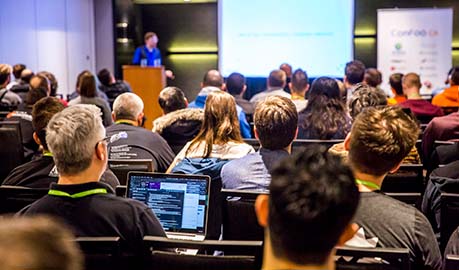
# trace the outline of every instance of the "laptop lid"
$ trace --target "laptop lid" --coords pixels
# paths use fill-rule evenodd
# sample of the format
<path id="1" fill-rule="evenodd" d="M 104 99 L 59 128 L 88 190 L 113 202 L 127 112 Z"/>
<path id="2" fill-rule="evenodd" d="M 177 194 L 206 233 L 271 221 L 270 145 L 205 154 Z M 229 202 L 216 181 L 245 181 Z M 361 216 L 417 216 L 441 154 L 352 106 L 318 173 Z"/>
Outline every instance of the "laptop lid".
<path id="1" fill-rule="evenodd" d="M 127 197 L 133 199 L 143 202 L 152 209 L 167 233 L 184 233 L 205 235 L 207 230 L 210 184 L 210 177 L 202 175 L 169 174 L 159 173 L 137 172 L 129 172 L 128 176 Z"/>

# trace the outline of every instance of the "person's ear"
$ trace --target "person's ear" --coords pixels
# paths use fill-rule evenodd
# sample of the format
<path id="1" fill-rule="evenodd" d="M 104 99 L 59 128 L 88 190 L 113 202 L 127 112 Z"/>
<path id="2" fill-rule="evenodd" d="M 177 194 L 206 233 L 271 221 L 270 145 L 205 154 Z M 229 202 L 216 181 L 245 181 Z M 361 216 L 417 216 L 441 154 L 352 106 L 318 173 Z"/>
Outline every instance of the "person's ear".
<path id="1" fill-rule="evenodd" d="M 201 88 L 204 88 L 204 83 L 202 81 L 200 84 Z"/>
<path id="2" fill-rule="evenodd" d="M 290 81 L 288 84 L 289 89 L 292 89 L 292 83 Z"/>
<path id="3" fill-rule="evenodd" d="M 226 92 L 226 85 L 224 82 L 221 87 L 221 90 Z"/>
<path id="4" fill-rule="evenodd" d="M 187 98 L 185 96 L 184 100 L 185 100 L 186 107 L 188 107 L 189 103 Z"/>
<path id="5" fill-rule="evenodd" d="M 297 126 L 295 133 L 294 140 L 296 140 L 297 139 L 299 130 Z"/>
<path id="6" fill-rule="evenodd" d="M 240 95 L 242 96 L 246 91 L 247 90 L 247 86 L 245 83 L 242 91 Z"/>
<path id="7" fill-rule="evenodd" d="M 348 133 L 344 141 L 344 149 L 347 151 L 349 151 L 350 147 L 350 140 L 352 135 L 350 134 L 352 133 Z"/>
<path id="8" fill-rule="evenodd" d="M 255 139 L 259 140 L 259 135 L 257 130 L 255 126 L 254 127 L 254 133 Z"/>
<path id="9" fill-rule="evenodd" d="M 101 161 L 106 161 L 107 159 L 107 148 L 105 144 L 101 142 L 100 141 L 97 145 L 96 150 L 96 157 Z"/>
<path id="10" fill-rule="evenodd" d="M 111 116 L 113 121 L 116 122 L 116 119 L 114 111 L 113 113 L 112 111 Z"/>
<path id="11" fill-rule="evenodd" d="M 307 84 L 306 89 L 306 93 L 310 88 L 310 84 Z"/>
<path id="12" fill-rule="evenodd" d="M 36 132 L 33 132 L 33 138 L 35 142 L 39 145 L 43 145 L 42 144 Z"/>
<path id="13" fill-rule="evenodd" d="M 399 170 L 400 167 L 403 161 L 400 162 L 389 171 L 389 173 L 394 173 Z"/>
<path id="14" fill-rule="evenodd" d="M 138 115 L 137 120 L 138 126 L 142 126 L 143 122 L 144 112 L 142 112 Z"/>
<path id="15" fill-rule="evenodd" d="M 342 233 L 338 241 L 337 246 L 342 246 L 348 241 L 353 238 L 353 237 L 357 232 L 359 230 L 359 226 L 355 223 L 351 223 L 349 224 L 348 224 Z"/>
<path id="16" fill-rule="evenodd" d="M 268 226 L 269 203 L 269 195 L 259 195 L 256 200 L 255 203 L 255 210 L 257 217 L 257 218 L 259 225 L 265 228 Z"/>

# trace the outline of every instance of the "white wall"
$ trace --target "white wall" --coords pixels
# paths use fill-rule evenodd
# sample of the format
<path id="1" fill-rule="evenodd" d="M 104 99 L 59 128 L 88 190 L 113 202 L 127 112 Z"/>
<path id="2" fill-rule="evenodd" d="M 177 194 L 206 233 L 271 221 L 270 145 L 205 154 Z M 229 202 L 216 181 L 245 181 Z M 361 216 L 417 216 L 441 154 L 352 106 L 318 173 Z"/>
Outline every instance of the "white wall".
<path id="1" fill-rule="evenodd" d="M 113 74 L 115 65 L 114 60 L 114 34 L 113 11 L 112 0 L 97 0 L 94 2 L 95 34 L 96 58 L 96 71 L 100 70 L 104 68 L 108 68 Z"/>
<path id="2" fill-rule="evenodd" d="M 0 43 L 0 63 L 7 63 L 13 65 L 17 63 L 22 63 L 35 72 L 43 70 L 49 71 L 56 75 L 59 85 L 58 93 L 67 94 L 74 91 L 77 74 L 85 69 L 95 72 L 94 0 L 1 0 L 0 17 L 0 35 L 3 39 Z"/>

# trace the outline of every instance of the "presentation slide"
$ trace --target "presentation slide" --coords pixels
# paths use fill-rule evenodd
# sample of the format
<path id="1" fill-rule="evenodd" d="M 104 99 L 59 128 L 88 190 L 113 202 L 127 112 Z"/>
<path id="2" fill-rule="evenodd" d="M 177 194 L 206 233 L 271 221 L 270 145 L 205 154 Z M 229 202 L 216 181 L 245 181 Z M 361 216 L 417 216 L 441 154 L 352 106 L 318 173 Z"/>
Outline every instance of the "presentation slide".
<path id="1" fill-rule="evenodd" d="M 307 71 L 310 77 L 326 76 L 343 77 L 345 63 L 353 59 L 354 0 L 218 0 L 219 18 L 219 68 L 223 75 L 227 76 L 233 72 L 239 72 L 248 77 L 267 77 L 270 71 L 277 68 L 283 63 L 290 63 L 294 69 L 301 68 Z"/>

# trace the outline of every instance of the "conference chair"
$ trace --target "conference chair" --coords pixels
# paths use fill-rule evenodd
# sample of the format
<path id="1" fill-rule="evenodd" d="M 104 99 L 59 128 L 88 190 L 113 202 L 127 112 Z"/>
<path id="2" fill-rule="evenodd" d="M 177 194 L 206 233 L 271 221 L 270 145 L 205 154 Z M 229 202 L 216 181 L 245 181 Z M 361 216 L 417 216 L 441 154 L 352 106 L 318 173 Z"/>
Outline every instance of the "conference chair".
<path id="1" fill-rule="evenodd" d="M 448 115 L 452 113 L 458 112 L 459 108 L 459 107 L 455 106 L 451 106 L 453 107 L 441 107 L 445 115 Z"/>
<path id="2" fill-rule="evenodd" d="M 441 252 L 443 252 L 454 230 L 458 228 L 459 224 L 459 194 L 445 193 L 441 193 L 440 200 L 440 248 Z"/>
<path id="3" fill-rule="evenodd" d="M 429 160 L 428 164 L 425 164 L 426 169 L 428 170 L 428 174 L 435 169 L 441 165 L 445 165 L 455 161 L 459 159 L 459 143 L 456 141 L 434 141 L 434 149 Z"/>
<path id="4" fill-rule="evenodd" d="M 420 193 L 384 193 L 387 195 L 393 198 L 410 205 L 420 210 L 422 201 L 422 194 Z"/>
<path id="5" fill-rule="evenodd" d="M 4 121 L 0 123 L 0 140 L 1 144 L 0 151 L 0 184 L 13 169 L 20 165 L 24 162 L 24 153 L 20 123 L 17 121 Z"/>
<path id="6" fill-rule="evenodd" d="M 9 111 L 5 111 L 1 110 L 0 113 L 0 121 L 4 121 L 2 120 L 6 119 L 7 115 L 11 112 Z"/>
<path id="7" fill-rule="evenodd" d="M 339 140 L 329 140 L 309 139 L 294 139 L 292 143 L 292 153 L 294 153 L 302 151 L 307 147 L 314 144 L 319 144 L 325 146 L 327 149 L 332 147 L 334 145 L 340 143 L 341 143 L 345 140 L 337 139 Z M 244 139 L 244 142 L 250 145 L 256 150 L 260 149 L 260 144 L 258 140 L 256 139 Z"/>
<path id="8" fill-rule="evenodd" d="M 390 174 L 386 176 L 382 184 L 381 190 L 384 192 L 395 193 L 421 193 L 424 191 L 425 183 L 423 173 L 423 164 L 402 164 L 397 172 Z"/>
<path id="9" fill-rule="evenodd" d="M 0 186 L 0 215 L 7 214 L 11 214 L 19 212 L 20 210 L 36 201 L 44 196 L 48 193 L 48 189 L 36 189 L 24 187 L 16 186 Z"/>
<path id="10" fill-rule="evenodd" d="M 116 196 L 121 197 L 126 197 L 127 187 L 126 185 L 118 185 L 117 187 L 116 185 L 115 192 Z"/>
<path id="11" fill-rule="evenodd" d="M 256 270 L 261 268 L 263 245 L 263 241 L 225 241 L 211 240 L 197 241 L 175 240 L 162 237 L 144 236 L 144 244 L 146 253 L 145 258 L 145 270 L 173 270 L 177 269 L 196 270 Z M 198 255 L 187 255 L 182 253 L 187 249 L 192 249 L 198 251 Z M 213 256 L 214 250 L 222 251 L 225 255 L 222 256 Z M 231 253 L 233 255 L 226 255 L 227 253 Z"/>
<path id="12" fill-rule="evenodd" d="M 336 255 L 338 258 L 336 261 L 336 269 L 341 270 L 409 270 L 411 266 L 410 263 L 409 250 L 404 248 L 364 248 L 342 247 L 338 247 L 336 250 Z"/>
<path id="13" fill-rule="evenodd" d="M 131 269 L 131 268 L 125 259 L 122 255 L 121 248 L 121 241 L 120 237 L 78 237 L 75 241 L 79 246 L 81 250 L 84 255 L 85 267 L 84 269 L 89 270 L 112 270 Z M 141 260 L 139 260 L 138 266 L 141 266 Z"/>
<path id="14" fill-rule="evenodd" d="M 257 151 L 259 150 L 260 146 L 260 144 L 258 140 L 253 138 L 247 138 L 243 139 L 245 143 L 246 143 L 250 145 Z"/>
<path id="15" fill-rule="evenodd" d="M 258 223 L 256 216 L 254 205 L 257 196 L 261 194 L 269 194 L 266 192 L 222 189 L 221 193 L 224 199 L 223 202 L 223 240 L 264 240 L 264 230 Z"/>
<path id="16" fill-rule="evenodd" d="M 108 166 L 111 171 L 112 170 L 118 179 L 121 185 L 127 185 L 127 178 L 128 172 L 132 171 L 147 172 L 153 172 L 153 161 L 150 159 L 108 159 Z"/>
<path id="17" fill-rule="evenodd" d="M 458 255 L 454 255 L 448 254 L 450 255 L 446 255 L 444 265 L 444 270 L 455 270 L 459 269 L 459 257 Z"/>

